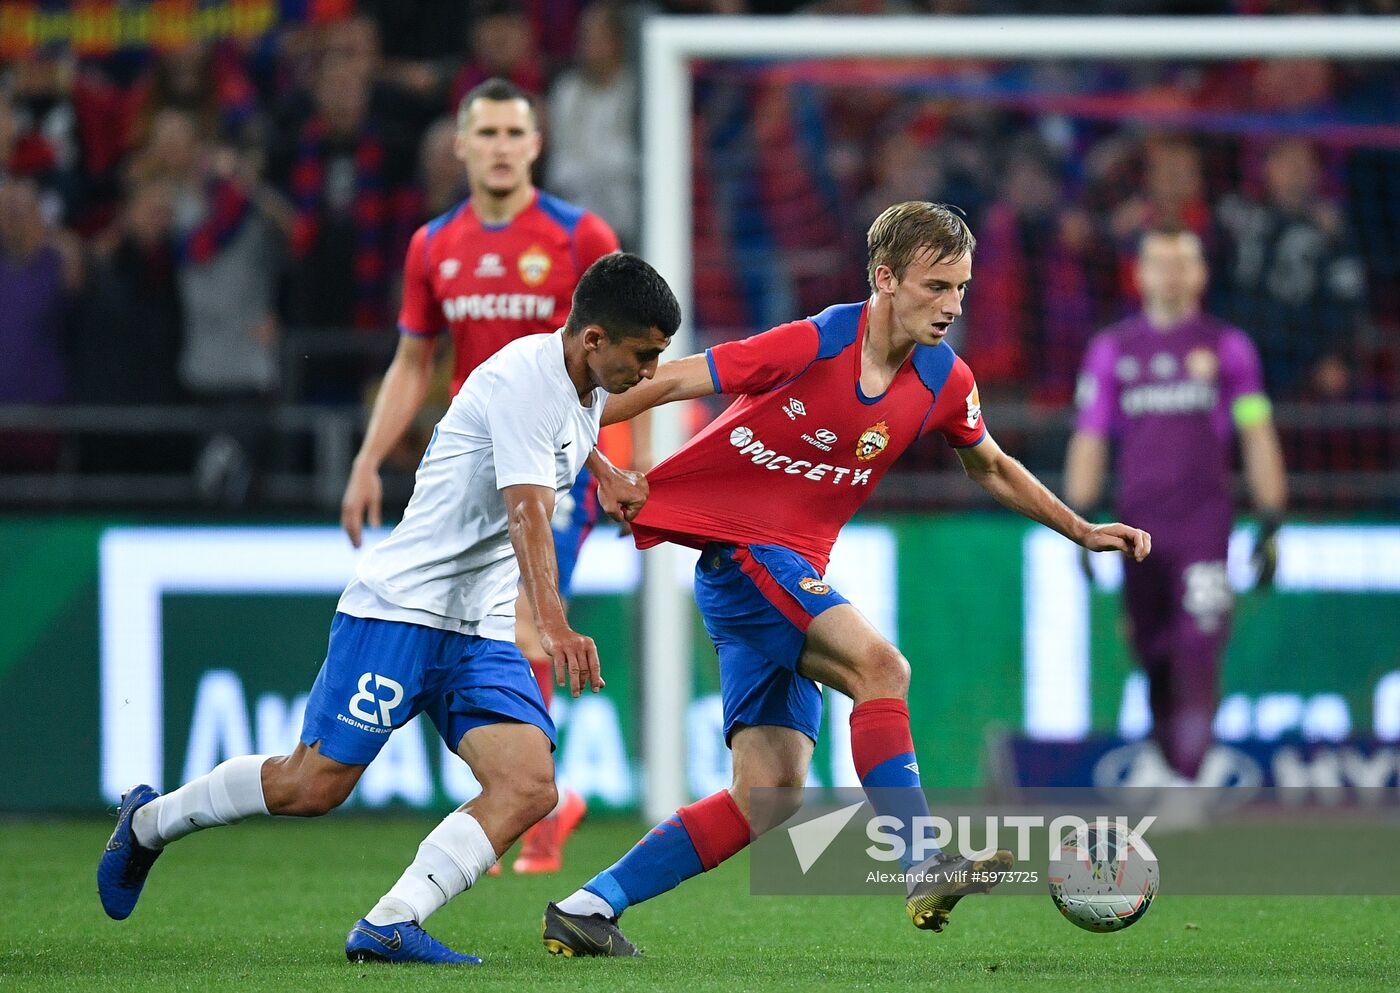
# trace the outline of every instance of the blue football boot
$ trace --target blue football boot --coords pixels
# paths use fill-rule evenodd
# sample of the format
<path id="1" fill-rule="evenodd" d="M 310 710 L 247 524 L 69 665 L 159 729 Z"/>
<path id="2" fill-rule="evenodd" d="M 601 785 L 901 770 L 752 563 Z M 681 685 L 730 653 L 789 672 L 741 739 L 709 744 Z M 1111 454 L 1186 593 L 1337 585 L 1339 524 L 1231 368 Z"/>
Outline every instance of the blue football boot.
<path id="1" fill-rule="evenodd" d="M 407 921 L 381 926 L 372 925 L 362 917 L 353 927 L 347 937 L 345 948 L 347 959 L 353 962 L 382 962 L 393 963 L 418 962 L 434 964 L 477 965 L 483 963 L 481 958 L 456 952 L 432 937 L 415 922 Z"/>
<path id="2" fill-rule="evenodd" d="M 117 824 L 101 857 L 97 873 L 98 890 L 104 910 L 111 919 L 124 920 L 131 914 L 140 895 L 150 869 L 163 850 L 146 848 L 137 841 L 132 826 L 133 817 L 137 810 L 161 795 L 151 787 L 143 784 L 134 787 L 124 794 L 119 808 Z"/>

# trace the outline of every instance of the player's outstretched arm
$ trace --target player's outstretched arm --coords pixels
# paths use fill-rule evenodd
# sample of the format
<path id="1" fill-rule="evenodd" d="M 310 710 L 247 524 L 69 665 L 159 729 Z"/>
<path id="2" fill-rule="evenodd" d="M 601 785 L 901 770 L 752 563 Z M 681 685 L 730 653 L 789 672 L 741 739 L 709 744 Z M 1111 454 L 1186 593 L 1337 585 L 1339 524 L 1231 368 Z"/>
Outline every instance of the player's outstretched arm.
<path id="1" fill-rule="evenodd" d="M 362 445 L 354 461 L 341 504 L 341 523 L 355 548 L 360 546 L 363 526 L 367 518 L 370 525 L 376 527 L 382 523 L 382 489 L 378 468 L 405 432 L 425 401 L 432 379 L 437 339 L 403 333 L 375 401 Z"/>
<path id="2" fill-rule="evenodd" d="M 1071 438 L 1066 455 L 1064 488 L 1065 500 L 1070 506 L 1081 510 L 1095 506 L 1101 498 L 1107 470 L 1108 456 L 1108 440 L 1101 435 L 1081 430 L 1075 432 Z"/>
<path id="3" fill-rule="evenodd" d="M 1067 450 L 1063 491 L 1065 502 L 1080 515 L 1091 513 L 1101 498 L 1107 471 L 1109 445 L 1107 437 L 1090 431 L 1078 430 L 1072 436 Z M 1081 546 L 1079 553 L 1080 567 L 1088 580 L 1093 582 L 1093 572 L 1088 548 Z"/>
<path id="4" fill-rule="evenodd" d="M 510 538 L 515 552 L 527 601 L 533 610 L 542 646 L 553 661 L 558 685 L 567 685 L 572 696 L 577 697 L 586 684 L 595 692 L 604 687 L 596 645 L 591 638 L 573 631 L 569 626 L 559 589 L 556 554 L 550 522 L 554 509 L 554 491 L 547 486 L 521 484 L 505 486 L 501 491 L 506 504 Z"/>
<path id="5" fill-rule="evenodd" d="M 661 364 L 651 379 L 643 381 L 622 394 L 608 399 L 602 419 L 603 426 L 632 419 L 641 412 L 663 404 L 711 395 L 716 391 L 705 354 L 698 354 Z"/>
<path id="6" fill-rule="evenodd" d="M 1091 551 L 1119 550 L 1141 561 L 1150 553 L 1151 541 L 1148 532 L 1120 523 L 1091 525 L 1055 496 L 1018 461 L 1002 451 L 988 433 L 978 445 L 957 449 L 966 473 L 1003 505 L 1062 534 Z"/>

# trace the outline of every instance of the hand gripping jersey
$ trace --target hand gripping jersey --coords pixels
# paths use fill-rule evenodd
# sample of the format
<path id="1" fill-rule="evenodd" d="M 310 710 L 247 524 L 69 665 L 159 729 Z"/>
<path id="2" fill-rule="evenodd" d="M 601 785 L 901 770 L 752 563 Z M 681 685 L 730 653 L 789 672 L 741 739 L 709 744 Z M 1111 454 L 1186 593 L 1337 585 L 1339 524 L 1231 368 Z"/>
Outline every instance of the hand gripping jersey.
<path id="1" fill-rule="evenodd" d="M 1085 358 L 1078 389 L 1078 429 L 1116 441 L 1117 508 L 1122 518 L 1153 531 L 1228 535 L 1232 504 L 1230 492 L 1232 406 L 1248 397 L 1263 403 L 1261 369 L 1256 351 L 1243 331 L 1207 315 L 1198 315 L 1165 332 L 1156 329 L 1140 314 L 1109 327 L 1093 340 Z"/>
<path id="2" fill-rule="evenodd" d="M 743 340 L 719 345 L 706 351 L 716 392 L 741 395 L 721 416 L 648 474 L 651 496 L 632 527 L 639 548 L 668 541 L 699 548 L 709 541 L 779 545 L 796 551 L 824 573 L 839 530 L 865 502 L 884 473 L 916 438 L 937 430 L 956 448 L 978 444 L 985 435 L 977 389 L 971 371 L 945 342 L 933 347 L 916 346 L 881 397 L 864 397 L 859 384 L 861 347 L 866 331 L 867 303 L 837 305 L 810 319 L 793 322 Z"/>
<path id="3" fill-rule="evenodd" d="M 468 200 L 416 230 L 405 258 L 403 300 L 398 324 L 402 333 L 429 337 L 450 329 L 455 348 L 452 390 L 455 394 L 471 371 L 509 342 L 526 335 L 551 332 L 564 324 L 579 277 L 596 259 L 619 248 L 617 237 L 601 218 L 539 190 L 531 204 L 509 222 L 494 227 L 481 221 Z"/>

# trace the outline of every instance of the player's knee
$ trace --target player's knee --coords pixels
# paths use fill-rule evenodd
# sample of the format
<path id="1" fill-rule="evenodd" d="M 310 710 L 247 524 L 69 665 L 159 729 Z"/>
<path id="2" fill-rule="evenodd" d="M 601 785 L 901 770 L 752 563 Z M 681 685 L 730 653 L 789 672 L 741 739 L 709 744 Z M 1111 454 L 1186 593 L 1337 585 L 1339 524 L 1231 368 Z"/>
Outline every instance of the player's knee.
<path id="1" fill-rule="evenodd" d="M 910 683 L 910 666 L 907 660 L 897 648 L 888 642 L 883 642 L 863 659 L 859 675 L 859 681 L 866 698 L 885 697 L 906 698 Z"/>
<path id="2" fill-rule="evenodd" d="M 558 794 L 551 768 L 549 771 L 523 777 L 515 784 L 514 791 L 521 816 L 525 820 L 532 823 L 549 815 L 557 805 Z"/>
<path id="3" fill-rule="evenodd" d="M 805 774 L 785 776 L 777 776 L 757 787 L 734 787 L 736 800 L 745 811 L 757 833 L 763 833 L 786 820 L 798 812 L 802 805 L 803 797 L 801 787 L 805 785 Z M 746 802 L 739 800 L 740 792 L 746 798 Z"/>
<path id="4" fill-rule="evenodd" d="M 805 763 L 772 763 L 759 768 L 736 768 L 730 793 L 757 833 L 761 834 L 788 819 L 801 808 L 803 796 L 800 788 L 806 785 L 807 768 Z"/>

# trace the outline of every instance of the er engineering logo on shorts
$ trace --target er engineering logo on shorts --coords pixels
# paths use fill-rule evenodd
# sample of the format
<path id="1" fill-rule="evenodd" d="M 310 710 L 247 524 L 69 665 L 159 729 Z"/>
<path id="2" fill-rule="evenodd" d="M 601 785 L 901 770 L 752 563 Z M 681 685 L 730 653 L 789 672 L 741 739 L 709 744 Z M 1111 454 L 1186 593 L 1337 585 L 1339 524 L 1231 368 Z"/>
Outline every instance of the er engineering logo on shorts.
<path id="1" fill-rule="evenodd" d="M 403 701 L 404 689 L 400 683 L 388 677 L 376 673 L 366 672 L 360 677 L 358 685 L 359 692 L 350 699 L 348 709 L 351 715 L 372 725 L 388 727 L 392 727 L 391 710 Z M 378 713 L 365 709 L 363 703 L 378 704 Z M 387 699 L 381 699 L 376 690 L 386 689 L 390 695 Z M 375 690 L 369 689 L 373 679 Z"/>

